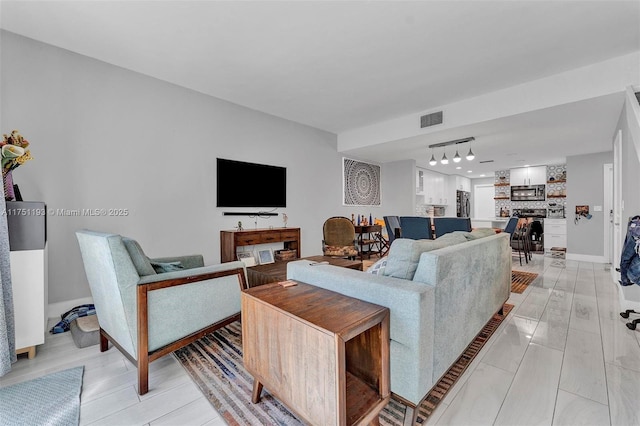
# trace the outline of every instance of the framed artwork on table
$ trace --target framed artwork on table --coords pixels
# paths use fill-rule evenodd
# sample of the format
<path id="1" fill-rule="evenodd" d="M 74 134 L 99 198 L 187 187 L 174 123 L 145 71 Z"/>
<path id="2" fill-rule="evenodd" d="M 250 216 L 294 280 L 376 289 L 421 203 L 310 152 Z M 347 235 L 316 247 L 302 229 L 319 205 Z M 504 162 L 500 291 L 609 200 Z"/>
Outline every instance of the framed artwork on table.
<path id="1" fill-rule="evenodd" d="M 267 264 L 275 263 L 273 251 L 271 248 L 267 249 L 258 250 L 258 261 L 260 265 Z"/>
<path id="2" fill-rule="evenodd" d="M 247 267 L 256 265 L 256 261 L 253 252 L 246 251 L 248 252 L 239 252 L 237 255 L 238 260 L 243 262 Z"/>

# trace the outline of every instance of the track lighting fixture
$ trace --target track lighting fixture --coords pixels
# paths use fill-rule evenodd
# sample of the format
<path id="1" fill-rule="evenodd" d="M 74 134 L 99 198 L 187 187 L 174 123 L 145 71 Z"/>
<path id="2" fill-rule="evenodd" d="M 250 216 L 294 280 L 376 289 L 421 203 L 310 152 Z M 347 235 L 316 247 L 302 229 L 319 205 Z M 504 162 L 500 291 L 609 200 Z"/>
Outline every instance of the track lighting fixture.
<path id="1" fill-rule="evenodd" d="M 434 157 L 433 149 L 442 147 L 443 148 L 450 145 L 465 143 L 475 140 L 475 137 L 469 137 L 460 139 L 429 145 L 429 147 L 432 151 L 431 157 L 429 161 L 429 165 L 434 166 L 439 162 Z M 459 163 L 463 158 L 459 155 L 459 151 L 460 150 L 456 149 L 455 154 L 453 158 L 453 163 Z M 469 161 L 471 161 L 476 157 L 472 150 L 470 145 L 469 151 L 465 158 Z M 443 155 L 440 161 L 441 164 L 445 165 L 449 163 L 449 161 L 444 150 L 443 151 Z"/>

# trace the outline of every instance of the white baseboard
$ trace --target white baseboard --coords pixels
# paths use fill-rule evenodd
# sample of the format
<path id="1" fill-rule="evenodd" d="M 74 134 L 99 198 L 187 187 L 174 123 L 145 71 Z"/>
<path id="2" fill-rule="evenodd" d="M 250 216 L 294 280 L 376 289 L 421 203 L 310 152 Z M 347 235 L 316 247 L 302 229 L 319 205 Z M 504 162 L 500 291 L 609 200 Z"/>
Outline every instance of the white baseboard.
<path id="1" fill-rule="evenodd" d="M 66 312 L 77 306 L 87 304 L 92 304 L 93 302 L 92 297 L 86 297 L 84 298 L 76 299 L 62 302 L 52 303 L 48 305 L 48 318 L 53 318 L 60 319 L 60 316 Z"/>
<path id="2" fill-rule="evenodd" d="M 604 256 L 585 255 L 579 254 L 567 253 L 566 255 L 566 259 L 569 260 L 582 261 L 586 262 L 601 263 L 603 264 L 608 262 Z"/>

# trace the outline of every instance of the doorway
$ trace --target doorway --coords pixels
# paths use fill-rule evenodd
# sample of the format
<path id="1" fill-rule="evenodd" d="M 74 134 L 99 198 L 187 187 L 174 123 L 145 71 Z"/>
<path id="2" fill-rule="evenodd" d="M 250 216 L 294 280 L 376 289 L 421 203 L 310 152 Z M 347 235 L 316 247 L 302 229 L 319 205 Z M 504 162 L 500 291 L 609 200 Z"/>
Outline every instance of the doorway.
<path id="1" fill-rule="evenodd" d="M 474 185 L 474 193 L 473 204 L 474 218 L 479 219 L 494 219 L 496 216 L 494 196 L 495 198 L 495 192 L 494 185 L 489 184 Z"/>

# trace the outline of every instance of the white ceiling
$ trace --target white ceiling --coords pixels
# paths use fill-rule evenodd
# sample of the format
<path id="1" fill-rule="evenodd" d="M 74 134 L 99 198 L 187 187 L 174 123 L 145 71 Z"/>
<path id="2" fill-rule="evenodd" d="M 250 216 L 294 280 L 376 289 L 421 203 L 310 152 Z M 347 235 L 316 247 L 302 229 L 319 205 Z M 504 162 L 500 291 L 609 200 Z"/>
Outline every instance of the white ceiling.
<path id="1" fill-rule="evenodd" d="M 282 2 L 158 1 L 0 1 L 0 26 L 4 29 L 245 106 L 336 133 L 436 107 L 640 50 L 640 1 L 502 1 L 358 1 L 286 1 Z M 532 117 L 518 117 L 466 130 L 462 136 L 492 134 L 497 152 L 527 153 L 526 162 L 562 162 L 564 156 L 607 150 L 617 116 L 600 110 L 622 100 L 601 99 L 588 104 L 561 107 L 558 111 L 538 111 L 548 123 L 546 130 L 532 124 Z M 364 158 L 381 161 L 425 157 L 416 140 L 378 146 L 363 154 Z M 608 145 L 576 144 L 582 136 L 565 121 L 576 117 L 585 124 L 584 114 L 588 114 L 591 134 L 602 135 Z M 557 142 L 561 135 L 573 151 L 547 150 L 542 144 Z"/>

